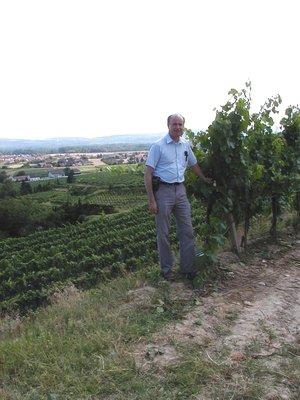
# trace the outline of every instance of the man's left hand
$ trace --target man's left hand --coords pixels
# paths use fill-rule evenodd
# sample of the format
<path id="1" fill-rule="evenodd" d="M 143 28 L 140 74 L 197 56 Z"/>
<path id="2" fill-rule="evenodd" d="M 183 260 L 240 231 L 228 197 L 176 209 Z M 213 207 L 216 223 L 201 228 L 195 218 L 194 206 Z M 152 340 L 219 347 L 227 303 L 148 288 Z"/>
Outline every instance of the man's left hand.
<path id="1" fill-rule="evenodd" d="M 206 177 L 205 178 L 204 176 L 203 181 L 208 184 L 213 184 L 213 182 L 214 182 L 212 178 Z"/>

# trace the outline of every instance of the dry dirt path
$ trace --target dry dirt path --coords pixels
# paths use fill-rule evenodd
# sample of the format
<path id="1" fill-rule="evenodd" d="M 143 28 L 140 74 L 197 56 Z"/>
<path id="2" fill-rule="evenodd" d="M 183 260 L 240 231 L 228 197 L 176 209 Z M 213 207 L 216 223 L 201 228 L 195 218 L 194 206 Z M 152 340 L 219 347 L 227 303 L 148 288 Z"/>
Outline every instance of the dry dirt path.
<path id="1" fill-rule="evenodd" d="M 221 264 L 227 268 L 227 278 L 221 283 L 216 291 L 198 295 L 195 304 L 182 321 L 171 324 L 154 336 L 151 343 L 140 343 L 133 349 L 137 367 L 144 373 L 153 366 L 163 369 L 181 362 L 185 356 L 179 349 L 201 349 L 204 358 L 217 367 L 228 366 L 231 371 L 226 381 L 228 387 L 236 387 L 236 394 L 229 397 L 233 399 L 245 398 L 238 395 L 241 386 L 246 386 L 251 379 L 246 373 L 240 374 L 238 365 L 247 362 L 257 363 L 257 373 L 251 382 L 263 385 L 265 389 L 263 399 L 273 400 L 280 399 L 300 399 L 299 374 L 300 332 L 300 238 L 293 235 L 285 234 L 276 245 L 263 242 L 258 242 L 250 247 L 250 251 L 242 257 L 242 262 L 233 253 L 223 253 L 220 257 Z M 171 289 L 174 296 L 190 297 L 196 294 L 181 283 L 171 283 Z M 193 398 L 202 399 L 228 398 L 216 396 L 215 388 L 206 388 L 205 393 Z"/>

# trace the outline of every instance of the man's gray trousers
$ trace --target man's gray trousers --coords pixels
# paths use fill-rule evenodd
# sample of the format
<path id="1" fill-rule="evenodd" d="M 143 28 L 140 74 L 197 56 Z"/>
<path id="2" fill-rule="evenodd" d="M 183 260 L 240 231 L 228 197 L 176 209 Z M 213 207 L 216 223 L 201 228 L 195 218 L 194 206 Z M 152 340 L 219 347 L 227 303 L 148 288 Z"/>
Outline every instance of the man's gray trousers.
<path id="1" fill-rule="evenodd" d="M 182 183 L 177 185 L 172 185 L 160 184 L 155 196 L 158 208 L 158 212 L 156 215 L 157 239 L 160 263 L 162 271 L 165 273 L 173 269 L 174 263 L 174 258 L 171 250 L 169 238 L 170 222 L 171 213 L 174 213 L 177 226 L 177 235 L 179 240 L 180 258 L 180 269 L 182 273 L 189 273 L 194 272 L 195 246 L 194 245 L 194 234 L 191 219 L 191 208 L 186 195 L 185 185 Z"/>

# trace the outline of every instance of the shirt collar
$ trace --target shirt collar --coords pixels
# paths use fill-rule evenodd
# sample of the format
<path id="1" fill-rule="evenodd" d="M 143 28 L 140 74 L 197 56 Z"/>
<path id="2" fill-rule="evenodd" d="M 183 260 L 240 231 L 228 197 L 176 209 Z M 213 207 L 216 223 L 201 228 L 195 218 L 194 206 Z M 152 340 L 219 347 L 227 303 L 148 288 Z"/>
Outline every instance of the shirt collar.
<path id="1" fill-rule="evenodd" d="M 166 140 L 167 144 L 172 143 L 172 142 L 176 144 L 177 143 L 182 143 L 182 138 L 180 137 L 178 142 L 175 142 L 171 137 L 169 133 L 166 135 Z"/>

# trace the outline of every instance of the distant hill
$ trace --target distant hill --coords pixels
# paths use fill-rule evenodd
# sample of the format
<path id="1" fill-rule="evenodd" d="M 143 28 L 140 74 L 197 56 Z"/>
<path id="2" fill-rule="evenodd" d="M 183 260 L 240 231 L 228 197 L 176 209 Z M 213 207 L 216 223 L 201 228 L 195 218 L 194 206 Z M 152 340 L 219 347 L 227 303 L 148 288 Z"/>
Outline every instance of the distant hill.
<path id="1" fill-rule="evenodd" d="M 146 134 L 137 134 L 133 135 L 117 135 L 92 138 L 70 137 L 62 137 L 39 140 L 23 139 L 10 139 L 0 138 L 0 152 L 30 151 L 59 151 L 78 150 L 78 148 L 99 149 L 99 152 L 103 146 L 114 145 L 108 147 L 116 147 L 117 144 L 124 145 L 127 151 L 130 149 L 130 145 L 141 147 L 142 144 L 149 145 L 163 135 L 154 134 L 152 135 Z"/>

